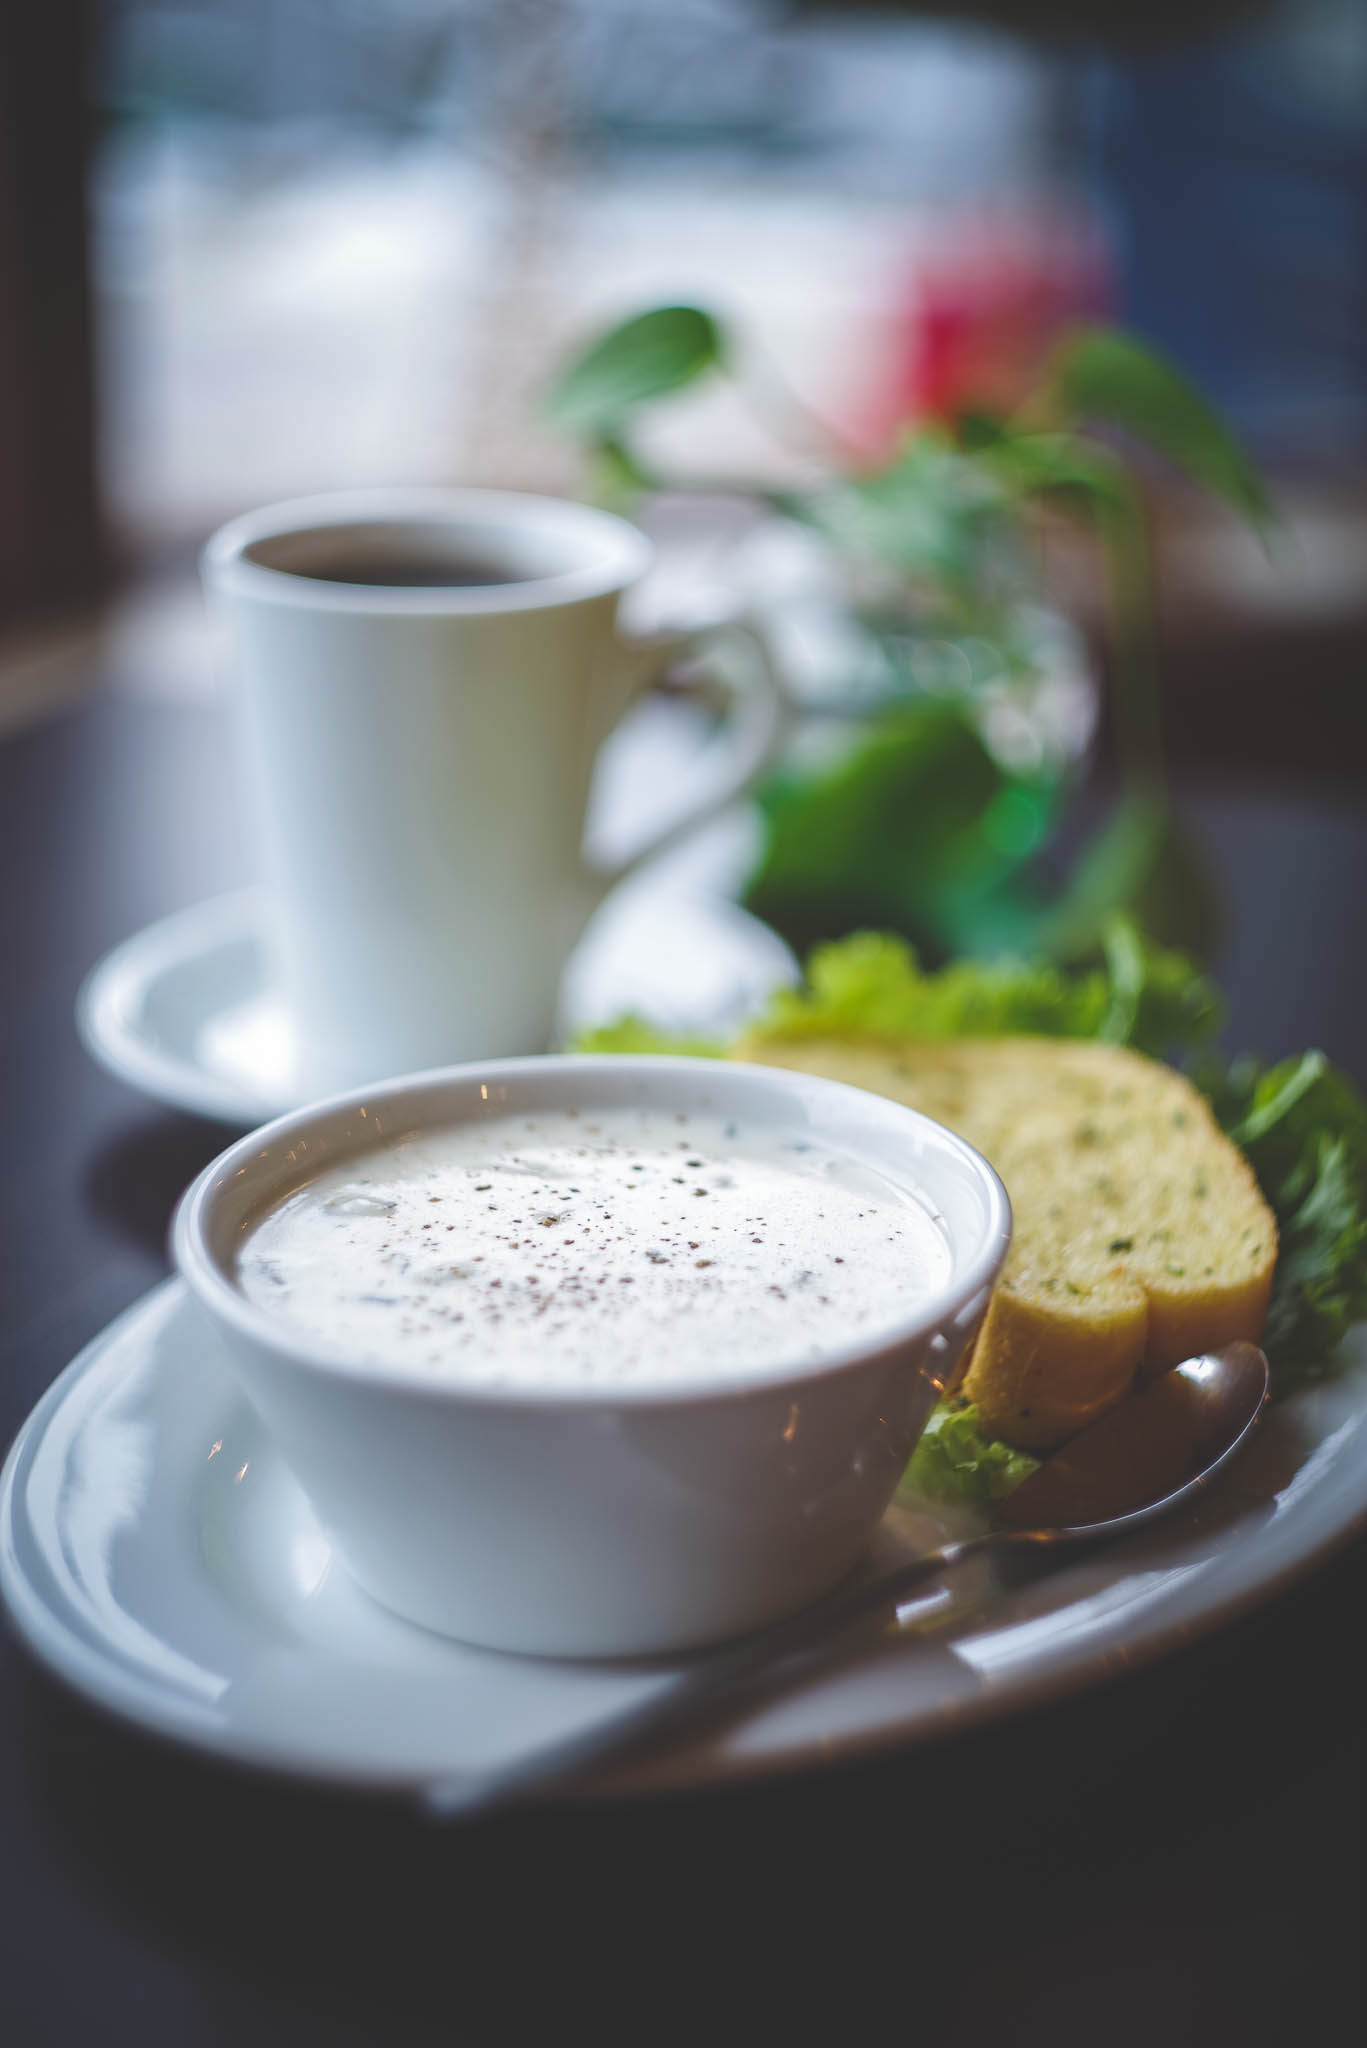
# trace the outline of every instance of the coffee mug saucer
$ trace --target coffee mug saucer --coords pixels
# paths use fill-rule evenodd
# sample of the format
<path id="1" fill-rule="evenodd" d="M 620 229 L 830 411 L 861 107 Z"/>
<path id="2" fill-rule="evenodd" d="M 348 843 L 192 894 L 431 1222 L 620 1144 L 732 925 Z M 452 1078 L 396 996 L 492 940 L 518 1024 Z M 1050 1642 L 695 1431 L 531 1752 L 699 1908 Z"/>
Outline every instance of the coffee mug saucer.
<path id="1" fill-rule="evenodd" d="M 86 1049 L 101 1067 L 158 1102 L 231 1125 L 249 1127 L 305 1102 L 292 1018 L 270 975 L 264 942 L 265 892 L 251 887 L 203 901 L 148 925 L 105 955 L 88 975 L 77 997 L 76 1024 Z M 670 1032 L 724 1034 L 798 973 L 793 955 L 776 934 L 725 897 L 649 886 L 643 881 L 620 889 L 593 920 L 566 970 L 562 991 L 562 1029 L 568 1035 L 633 1010 Z"/>

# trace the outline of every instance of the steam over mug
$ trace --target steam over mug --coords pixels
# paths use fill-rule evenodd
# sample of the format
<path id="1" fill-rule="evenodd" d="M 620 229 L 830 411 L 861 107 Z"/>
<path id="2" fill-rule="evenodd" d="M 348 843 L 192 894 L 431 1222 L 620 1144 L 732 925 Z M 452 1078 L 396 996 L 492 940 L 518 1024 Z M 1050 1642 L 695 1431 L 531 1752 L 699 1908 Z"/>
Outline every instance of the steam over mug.
<path id="1" fill-rule="evenodd" d="M 627 522 L 586 506 L 520 494 L 477 490 L 404 490 L 330 495 L 277 505 L 232 521 L 210 540 L 202 561 L 209 597 L 226 622 L 254 842 L 271 896 L 273 968 L 296 1024 L 302 1084 L 317 1094 L 447 1062 L 544 1050 L 552 1039 L 560 973 L 592 910 L 622 874 L 750 787 L 773 755 L 781 723 L 780 699 L 762 644 L 727 683 L 732 699 L 702 800 L 612 871 L 588 864 L 581 845 L 596 754 L 635 694 L 693 642 L 687 634 L 632 641 L 617 624 L 618 601 L 651 564 L 651 544 Z"/>

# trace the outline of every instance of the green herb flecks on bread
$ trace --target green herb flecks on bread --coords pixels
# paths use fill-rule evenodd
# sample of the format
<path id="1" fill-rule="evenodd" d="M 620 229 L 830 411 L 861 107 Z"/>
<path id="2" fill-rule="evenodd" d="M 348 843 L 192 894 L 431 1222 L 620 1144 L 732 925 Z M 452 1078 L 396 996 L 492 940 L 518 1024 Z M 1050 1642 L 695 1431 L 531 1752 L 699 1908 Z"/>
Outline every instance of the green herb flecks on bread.
<path id="1" fill-rule="evenodd" d="M 1277 1252 L 1277 1224 L 1245 1159 L 1219 1129 L 1204 1098 L 1176 1071 L 1119 1045 L 1037 1037 L 903 1041 L 899 1046 L 749 1034 L 730 1056 L 819 1074 L 903 1101 L 963 1134 L 997 1167 L 1013 1201 L 1013 1246 L 980 1336 L 956 1392 L 976 1404 L 983 1432 L 1031 1450 L 1051 1448 L 1115 1404 L 1140 1377 L 1235 1337 L 1258 1339 L 1264 1326 Z"/>

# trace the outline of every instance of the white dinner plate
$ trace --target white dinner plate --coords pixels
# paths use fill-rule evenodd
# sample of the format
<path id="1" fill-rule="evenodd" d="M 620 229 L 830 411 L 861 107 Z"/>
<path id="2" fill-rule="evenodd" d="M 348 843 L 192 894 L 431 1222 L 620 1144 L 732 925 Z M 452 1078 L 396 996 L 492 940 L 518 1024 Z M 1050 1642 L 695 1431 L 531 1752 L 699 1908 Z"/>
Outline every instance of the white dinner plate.
<path id="1" fill-rule="evenodd" d="M 394 1618 L 349 1582 L 303 1496 L 249 1406 L 208 1350 L 179 1281 L 156 1288 L 93 1342 L 48 1390 L 16 1440 L 0 1479 L 0 1588 L 29 1647 L 82 1694 L 142 1727 L 217 1755 L 318 1780 L 408 1792 L 440 1809 L 442 1779 L 504 1762 L 668 1681 L 669 1665 L 551 1661 L 470 1649 Z M 599 1792 L 709 1785 L 901 1748 L 1077 1689 L 1178 1646 L 1273 1591 L 1345 1538 L 1367 1513 L 1367 1326 L 1357 1328 L 1339 1378 L 1270 1409 L 1247 1455 L 1189 1511 L 1009 1595 L 995 1587 L 980 1559 L 919 1605 L 909 1626 L 870 1630 L 828 1668 L 697 1744 L 598 1781 Z M 935 1538 L 932 1517 L 892 1511 L 879 1538 L 886 1549 Z"/>
<path id="2" fill-rule="evenodd" d="M 172 1107 L 248 1127 L 303 1104 L 305 1092 L 297 1081 L 294 1032 L 286 1005 L 269 978 L 263 940 L 263 894 L 250 888 L 205 901 L 143 929 L 105 956 L 88 975 L 77 1000 L 77 1026 L 90 1055 L 119 1078 Z M 665 889 L 646 877 L 617 889 L 594 919 L 566 971 L 560 1007 L 566 1034 L 635 1011 L 668 1031 L 727 1034 L 777 987 L 797 980 L 797 961 L 775 933 L 723 896 Z"/>

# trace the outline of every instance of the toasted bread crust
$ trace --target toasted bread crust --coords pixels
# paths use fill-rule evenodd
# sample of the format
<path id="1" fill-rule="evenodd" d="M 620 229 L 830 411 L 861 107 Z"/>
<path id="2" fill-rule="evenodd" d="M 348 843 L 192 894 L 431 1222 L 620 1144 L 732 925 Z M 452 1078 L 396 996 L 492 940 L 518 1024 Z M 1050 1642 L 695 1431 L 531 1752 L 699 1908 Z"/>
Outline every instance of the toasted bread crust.
<path id="1" fill-rule="evenodd" d="M 1131 1050 L 1102 1043 L 1030 1038 L 871 1043 L 749 1037 L 731 1056 L 828 1075 L 906 1102 L 960 1131 L 997 1166 L 1012 1198 L 1016 1230 L 1003 1277 L 957 1391 L 977 1402 L 986 1430 L 1028 1449 L 1050 1449 L 1113 1405 L 1135 1381 L 1236 1336 L 1256 1340 L 1262 1332 L 1277 1253 L 1276 1225 L 1245 1159 L 1217 1127 L 1203 1098 L 1180 1074 Z"/>

